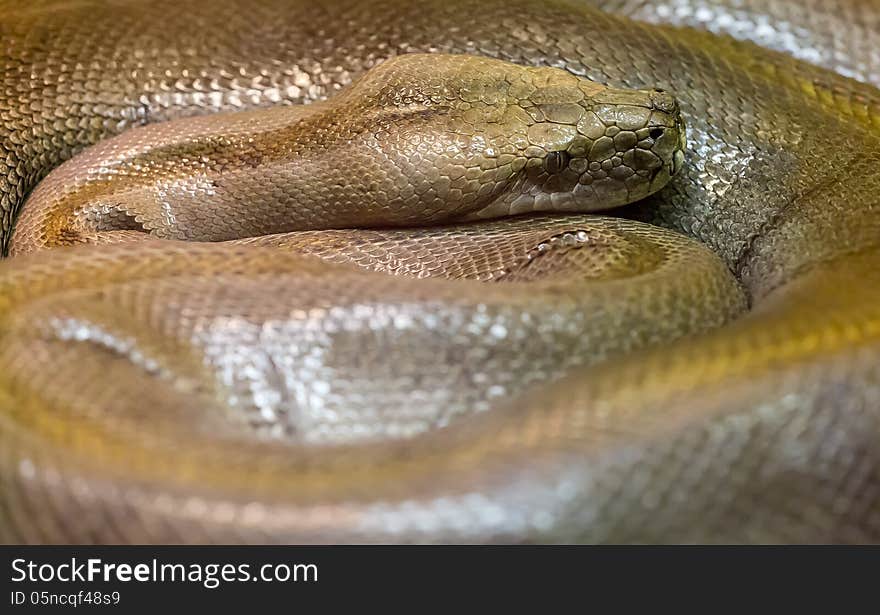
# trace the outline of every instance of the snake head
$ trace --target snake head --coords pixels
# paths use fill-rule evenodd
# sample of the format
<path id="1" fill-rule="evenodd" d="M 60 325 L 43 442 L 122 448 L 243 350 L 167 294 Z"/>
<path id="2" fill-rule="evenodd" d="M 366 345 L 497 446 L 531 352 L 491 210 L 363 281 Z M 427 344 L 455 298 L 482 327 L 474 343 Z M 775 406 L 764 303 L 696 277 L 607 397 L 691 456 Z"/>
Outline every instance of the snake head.
<path id="1" fill-rule="evenodd" d="M 629 90 L 610 88 L 556 68 L 522 66 L 495 59 L 460 55 L 411 55 L 398 56 L 371 70 L 351 98 L 361 102 L 348 115 L 375 108 L 370 154 L 382 151 L 383 175 L 389 177 L 386 203 L 376 204 L 396 217 L 388 222 L 439 222 L 488 218 L 538 211 L 592 211 L 616 207 L 641 199 L 662 188 L 684 163 L 685 128 L 675 98 L 661 90 Z"/>
<path id="2" fill-rule="evenodd" d="M 643 198 L 664 187 L 684 165 L 685 127 L 675 98 L 661 90 L 629 90 L 610 88 L 574 76 L 562 70 L 545 68 L 523 68 L 521 78 L 530 85 L 514 91 L 522 95 L 514 106 L 508 103 L 505 112 L 510 143 L 515 144 L 522 169 L 506 191 L 482 209 L 466 216 L 471 219 L 540 211 L 569 211 L 588 212 L 621 206 Z"/>
<path id="3" fill-rule="evenodd" d="M 489 218 L 529 212 L 592 211 L 620 206 L 645 197 L 662 188 L 684 163 L 685 128 L 675 98 L 661 90 L 627 90 L 610 88 L 555 68 L 522 66 L 489 58 L 461 55 L 413 54 L 395 57 L 373 69 L 351 90 L 349 102 L 338 114 L 344 119 L 369 116 L 367 138 L 359 151 L 351 139 L 344 141 L 350 161 L 362 149 L 365 159 L 378 160 L 364 176 L 377 176 L 385 180 L 366 196 L 384 199 L 370 205 L 383 213 L 384 223 L 405 224 Z"/>

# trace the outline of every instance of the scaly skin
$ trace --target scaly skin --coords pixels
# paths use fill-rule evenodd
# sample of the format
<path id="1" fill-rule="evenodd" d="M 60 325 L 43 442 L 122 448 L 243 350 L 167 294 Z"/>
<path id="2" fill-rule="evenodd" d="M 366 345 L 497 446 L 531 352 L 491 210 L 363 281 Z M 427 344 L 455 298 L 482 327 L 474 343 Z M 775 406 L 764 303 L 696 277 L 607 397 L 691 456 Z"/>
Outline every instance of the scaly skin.
<path id="1" fill-rule="evenodd" d="M 218 241 L 286 231 L 352 227 L 409 226 L 498 217 L 540 211 L 590 211 L 632 203 L 661 189 L 682 166 L 685 133 L 675 100 L 665 92 L 610 89 L 559 69 L 525 67 L 496 60 L 465 55 L 409 54 L 385 61 L 331 100 L 313 105 L 191 118 L 132 130 L 85 153 L 49 175 L 28 199 L 12 240 L 10 255 L 58 246 L 102 242 L 140 233 L 163 239 Z"/>
<path id="2" fill-rule="evenodd" d="M 536 219 L 427 231 L 375 231 L 376 235 L 294 235 L 215 246 L 143 244 L 79 248 L 10 259 L 0 274 L 0 408 L 3 538 L 8 541 L 859 541 L 880 539 L 880 344 L 879 95 L 872 87 L 751 45 L 687 29 L 642 25 L 573 3 L 480 0 L 476 2 L 257 3 L 244 9 L 233 2 L 77 3 L 50 13 L 41 5 L 4 11 L 2 130 L 8 172 L 2 192 L 7 224 L 39 177 L 83 147 L 135 124 L 238 107 L 317 100 L 349 82 L 380 58 L 408 51 L 476 53 L 530 65 L 551 65 L 614 87 L 666 89 L 678 99 L 689 132 L 685 167 L 660 193 L 628 209 L 629 215 L 686 233 L 714 250 L 749 293 L 750 313 L 725 325 L 743 306 L 732 281 L 705 251 L 660 229 L 625 221 Z M 294 249 L 383 271 L 483 279 L 501 269 L 511 284 L 486 285 L 473 280 L 410 280 L 304 259 Z M 451 415 L 419 414 L 448 403 Z M 550 379 L 553 383 L 524 393 L 526 385 Z"/>
<path id="3" fill-rule="evenodd" d="M 804 0 L 800 2 L 768 2 L 764 0 L 638 0 L 586 0 L 590 4 L 605 10 L 650 23 L 689 26 L 754 42 L 764 47 L 789 53 L 797 58 L 875 86 L 880 86 L 880 15 L 873 0 Z M 841 42 L 845 32 L 845 43 Z"/>

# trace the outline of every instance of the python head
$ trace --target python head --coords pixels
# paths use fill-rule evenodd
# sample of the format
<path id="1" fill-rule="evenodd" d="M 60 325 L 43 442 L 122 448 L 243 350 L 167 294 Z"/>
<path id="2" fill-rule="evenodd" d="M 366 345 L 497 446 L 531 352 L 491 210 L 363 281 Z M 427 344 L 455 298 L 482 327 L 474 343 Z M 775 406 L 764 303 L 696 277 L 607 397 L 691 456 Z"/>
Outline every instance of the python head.
<path id="1" fill-rule="evenodd" d="M 461 55 L 400 55 L 371 70 L 353 90 L 358 99 L 369 98 L 375 122 L 370 149 L 384 152 L 383 162 L 390 161 L 395 169 L 386 171 L 391 189 L 383 193 L 391 197 L 384 210 L 397 213 L 401 222 L 416 218 L 403 201 L 419 208 L 418 219 L 438 221 L 482 219 L 529 212 L 594 211 L 620 206 L 643 198 L 662 188 L 684 163 L 685 129 L 676 100 L 663 90 L 626 90 L 607 87 L 554 68 L 521 66 L 494 59 Z M 399 199 L 394 185 L 404 187 Z"/>

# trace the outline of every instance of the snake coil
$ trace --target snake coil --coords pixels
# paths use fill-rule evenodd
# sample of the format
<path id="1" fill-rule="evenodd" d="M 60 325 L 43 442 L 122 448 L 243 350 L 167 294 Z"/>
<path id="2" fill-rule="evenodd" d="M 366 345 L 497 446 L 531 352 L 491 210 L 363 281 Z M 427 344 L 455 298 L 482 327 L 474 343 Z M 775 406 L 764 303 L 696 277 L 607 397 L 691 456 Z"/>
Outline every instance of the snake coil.
<path id="1" fill-rule="evenodd" d="M 651 2 L 487 0 L 335 0 L 317 5 L 299 0 L 62 2 L 0 5 L 0 122 L 2 242 L 12 256 L 0 264 L 0 533 L 3 542 L 603 542 L 855 542 L 880 540 L 880 109 L 877 11 L 866 2 L 677 0 Z M 834 35 L 848 32 L 845 50 Z"/>

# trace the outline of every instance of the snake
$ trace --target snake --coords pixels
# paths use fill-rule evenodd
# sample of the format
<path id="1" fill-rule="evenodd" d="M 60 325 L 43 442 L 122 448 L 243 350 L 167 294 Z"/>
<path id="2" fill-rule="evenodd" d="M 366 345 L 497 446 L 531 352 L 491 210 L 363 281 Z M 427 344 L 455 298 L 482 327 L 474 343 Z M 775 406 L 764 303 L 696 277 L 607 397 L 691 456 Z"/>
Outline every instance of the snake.
<path id="1" fill-rule="evenodd" d="M 0 26 L 0 236 L 5 257 L 0 268 L 0 540 L 7 543 L 717 543 L 868 542 L 880 540 L 880 61 L 877 50 L 879 10 L 862 0 L 449 0 L 209 1 L 40 0 L 2 3 Z"/>

